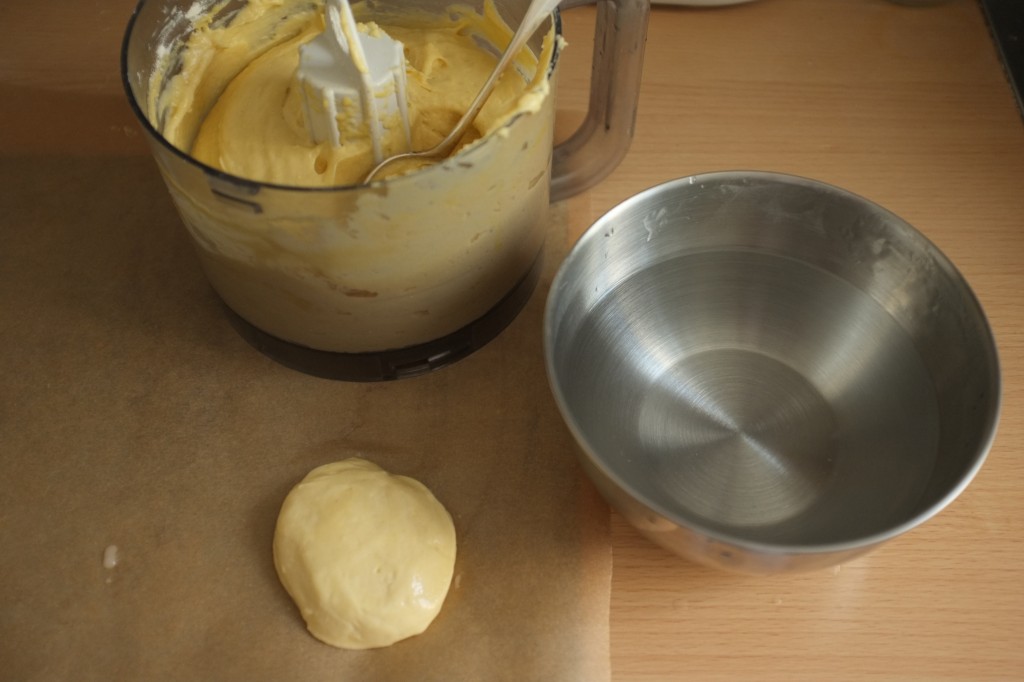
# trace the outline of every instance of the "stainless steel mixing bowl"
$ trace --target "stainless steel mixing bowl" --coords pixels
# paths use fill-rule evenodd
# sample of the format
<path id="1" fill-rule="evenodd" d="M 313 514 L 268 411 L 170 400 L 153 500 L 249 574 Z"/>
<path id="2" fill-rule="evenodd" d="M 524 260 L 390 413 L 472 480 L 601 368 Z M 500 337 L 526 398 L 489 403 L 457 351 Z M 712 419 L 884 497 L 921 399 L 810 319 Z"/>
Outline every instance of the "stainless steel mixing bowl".
<path id="1" fill-rule="evenodd" d="M 728 171 L 679 179 L 648 190 L 613 209 L 587 231 L 561 266 L 547 301 L 544 335 L 547 369 L 557 403 L 580 446 L 582 462 L 603 494 L 641 532 L 678 554 L 717 567 L 756 573 L 818 568 L 842 562 L 920 524 L 951 502 L 977 473 L 994 438 L 1000 403 L 1000 377 L 995 343 L 981 307 L 962 276 L 933 244 L 896 215 L 862 198 L 820 182 L 772 173 Z"/>

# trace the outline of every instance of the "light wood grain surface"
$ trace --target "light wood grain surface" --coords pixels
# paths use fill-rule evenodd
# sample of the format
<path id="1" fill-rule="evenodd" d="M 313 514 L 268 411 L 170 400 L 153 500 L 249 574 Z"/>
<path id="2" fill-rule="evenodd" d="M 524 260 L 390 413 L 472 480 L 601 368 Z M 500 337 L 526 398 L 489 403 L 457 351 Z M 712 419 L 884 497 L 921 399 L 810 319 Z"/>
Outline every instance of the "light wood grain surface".
<path id="1" fill-rule="evenodd" d="M 878 0 L 764 0 L 750 4 L 714 9 L 656 7 L 652 13 L 636 138 L 621 168 L 574 204 L 579 229 L 630 194 L 667 179 L 711 170 L 752 169 L 781 171 L 821 179 L 861 194 L 901 215 L 939 245 L 969 280 L 991 319 L 1001 354 L 1005 396 L 999 433 L 984 469 L 960 499 L 932 521 L 868 555 L 835 570 L 792 576 L 753 578 L 721 574 L 687 564 L 641 538 L 618 517 L 613 517 L 612 666 L 614 680 L 1024 680 L 1024 586 L 1018 574 L 1024 558 L 1024 463 L 1021 458 L 1024 342 L 1024 125 L 977 4 L 967 0 L 931 7 L 900 7 Z M 586 86 L 567 74 L 586 67 L 590 27 L 586 11 L 573 10 L 565 16 L 571 45 L 561 87 L 564 106 L 571 109 Z"/>
<path id="2" fill-rule="evenodd" d="M 1024 307 L 1021 303 L 1024 270 L 1024 126 L 978 6 L 969 0 L 915 9 L 877 0 L 762 0 L 723 9 L 656 7 L 652 13 L 636 138 L 623 164 L 599 186 L 569 203 L 573 231 L 578 234 L 602 213 L 637 191 L 671 178 L 712 170 L 759 168 L 815 177 L 864 195 L 906 218 L 943 249 L 971 283 L 989 316 L 999 345 L 1003 375 L 1003 410 L 998 436 L 984 468 L 964 494 L 938 517 L 867 556 L 832 570 L 793 576 L 754 578 L 715 573 L 686 563 L 645 541 L 613 513 L 612 534 L 614 561 L 610 627 L 613 679 L 617 682 L 674 680 L 1024 680 L 1024 543 L 1024 412 Z M 2 3 L 0 10 L 0 152 L 4 155 L 135 156 L 147 153 L 121 92 L 116 53 L 133 0 Z M 571 49 L 565 53 L 558 103 L 562 133 L 579 120 L 585 107 L 593 10 L 579 7 L 564 16 Z"/>

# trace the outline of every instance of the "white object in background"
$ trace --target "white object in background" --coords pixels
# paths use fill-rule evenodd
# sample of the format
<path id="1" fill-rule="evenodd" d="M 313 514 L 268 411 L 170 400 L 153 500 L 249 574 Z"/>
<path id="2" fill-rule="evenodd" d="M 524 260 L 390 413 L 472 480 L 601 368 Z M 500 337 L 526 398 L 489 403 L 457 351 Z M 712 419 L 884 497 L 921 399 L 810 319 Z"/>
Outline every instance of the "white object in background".
<path id="1" fill-rule="evenodd" d="M 348 0 L 327 0 L 325 4 L 325 31 L 300 48 L 298 79 L 301 84 L 306 122 L 314 142 L 330 142 L 335 146 L 343 145 L 347 139 L 364 136 L 367 127 L 373 146 L 374 159 L 378 162 L 383 158 L 383 142 L 386 132 L 398 123 L 406 150 L 410 145 L 404 47 L 380 30 L 369 33 L 359 31 Z"/>
<path id="2" fill-rule="evenodd" d="M 105 569 L 112 570 L 118 565 L 120 559 L 118 546 L 114 545 L 110 545 L 105 548 L 103 555 L 103 565 Z"/>

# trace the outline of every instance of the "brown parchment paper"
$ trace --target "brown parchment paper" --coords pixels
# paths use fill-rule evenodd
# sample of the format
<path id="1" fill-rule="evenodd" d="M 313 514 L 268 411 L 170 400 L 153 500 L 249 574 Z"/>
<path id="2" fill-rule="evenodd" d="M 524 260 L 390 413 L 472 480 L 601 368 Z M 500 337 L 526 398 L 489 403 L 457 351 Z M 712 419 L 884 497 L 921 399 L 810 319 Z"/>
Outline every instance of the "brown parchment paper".
<path id="1" fill-rule="evenodd" d="M 383 384 L 348 384 L 312 378 L 277 365 L 248 347 L 230 328 L 201 271 L 151 160 L 145 157 L 0 157 L 0 600 L 0 680 L 120 680 L 587 681 L 607 680 L 610 565 L 607 512 L 576 465 L 572 442 L 550 396 L 542 364 L 541 319 L 546 288 L 567 246 L 565 206 L 553 207 L 544 279 L 525 311 L 496 341 L 464 361 L 428 376 Z M 273 571 L 270 545 L 277 513 L 286 492 L 312 467 L 356 454 L 427 484 L 454 516 L 459 544 L 455 581 L 440 616 L 425 634 L 381 650 L 348 653 L 312 639 Z M 119 563 L 106 569 L 103 552 L 116 545 Z"/>

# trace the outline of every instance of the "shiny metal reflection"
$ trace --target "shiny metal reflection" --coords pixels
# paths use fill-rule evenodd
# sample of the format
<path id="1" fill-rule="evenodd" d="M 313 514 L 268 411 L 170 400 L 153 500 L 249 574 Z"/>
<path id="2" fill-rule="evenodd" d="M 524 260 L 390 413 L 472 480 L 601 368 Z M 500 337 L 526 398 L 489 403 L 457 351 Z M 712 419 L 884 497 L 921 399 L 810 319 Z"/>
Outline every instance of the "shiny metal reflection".
<path id="1" fill-rule="evenodd" d="M 549 376 L 560 409 L 581 446 L 583 463 L 603 493 L 639 530 L 681 555 L 715 566 L 751 572 L 814 568 L 838 563 L 922 522 L 951 501 L 979 469 L 993 437 L 999 409 L 999 369 L 994 341 L 982 310 L 962 277 L 933 244 L 893 214 L 856 196 L 818 182 L 771 173 L 734 172 L 679 179 L 631 198 L 598 221 L 581 239 L 558 272 L 548 300 L 544 334 Z"/>

